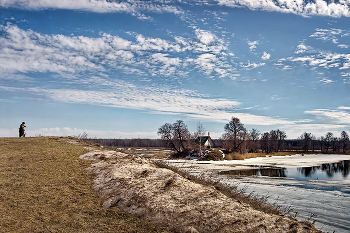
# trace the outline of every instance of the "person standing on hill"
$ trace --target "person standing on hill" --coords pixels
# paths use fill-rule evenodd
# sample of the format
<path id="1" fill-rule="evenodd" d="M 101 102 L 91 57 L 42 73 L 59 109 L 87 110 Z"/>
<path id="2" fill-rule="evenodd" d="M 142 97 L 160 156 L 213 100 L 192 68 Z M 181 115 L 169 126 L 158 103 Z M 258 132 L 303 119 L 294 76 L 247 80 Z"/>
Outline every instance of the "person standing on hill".
<path id="1" fill-rule="evenodd" d="M 24 134 L 25 131 L 25 126 L 26 128 L 25 123 L 26 122 L 22 122 L 22 123 L 19 128 L 19 137 L 25 137 L 25 132 Z"/>

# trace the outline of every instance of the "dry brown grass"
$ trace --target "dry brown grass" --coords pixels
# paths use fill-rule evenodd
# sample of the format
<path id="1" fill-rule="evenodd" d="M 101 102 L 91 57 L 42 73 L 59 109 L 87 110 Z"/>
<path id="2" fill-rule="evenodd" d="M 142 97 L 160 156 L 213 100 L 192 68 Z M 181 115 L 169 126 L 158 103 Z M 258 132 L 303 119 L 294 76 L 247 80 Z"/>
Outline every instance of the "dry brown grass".
<path id="1" fill-rule="evenodd" d="M 117 206 L 132 214 L 160 225 L 175 233 L 196 233 L 200 232 L 207 233 L 215 232 L 219 233 L 236 232 L 266 232 L 270 233 L 289 232 L 291 227 L 298 232 L 319 232 L 309 223 L 299 222 L 295 219 L 285 216 L 280 216 L 278 211 L 273 214 L 267 214 L 252 208 L 252 204 L 243 203 L 239 200 L 222 194 L 230 190 L 218 184 L 195 182 L 189 177 L 175 173 L 167 168 L 165 161 L 164 168 L 156 167 L 151 160 L 136 156 L 113 151 L 107 151 L 95 150 L 81 156 L 80 158 L 95 161 L 95 163 L 88 170 L 96 175 L 93 187 L 104 201 L 103 206 L 107 208 Z"/>
<path id="2" fill-rule="evenodd" d="M 227 196 L 240 202 L 241 203 L 245 203 L 251 206 L 253 209 L 261 211 L 268 214 L 273 214 L 282 215 L 287 213 L 288 209 L 282 209 L 278 206 L 267 204 L 267 197 L 260 197 L 253 195 L 247 195 L 245 194 L 234 186 L 227 186 L 219 182 L 206 178 L 202 176 L 191 175 L 190 173 L 183 170 L 179 168 L 169 165 L 166 161 L 157 160 L 153 162 L 160 168 L 165 168 L 174 171 L 182 176 L 187 178 L 194 182 L 208 186 L 213 186 L 217 190 Z"/>
<path id="3" fill-rule="evenodd" d="M 235 153 L 230 153 L 225 155 L 225 160 L 242 160 L 252 158 L 262 157 L 273 156 L 282 156 L 293 155 L 297 153 L 298 152 L 276 152 L 268 154 L 264 153 L 244 153 L 246 154 L 237 153 L 233 152 Z"/>
<path id="4" fill-rule="evenodd" d="M 79 159 L 79 155 L 86 153 L 86 149 L 82 146 L 61 142 L 59 138 L 52 138 L 42 137 L 40 138 L 0 138 L 0 232 L 119 232 L 162 232 L 162 229 L 129 214 L 116 207 L 105 209 L 101 209 L 101 200 L 91 189 L 93 177 L 84 170 L 90 166 L 91 162 Z"/>

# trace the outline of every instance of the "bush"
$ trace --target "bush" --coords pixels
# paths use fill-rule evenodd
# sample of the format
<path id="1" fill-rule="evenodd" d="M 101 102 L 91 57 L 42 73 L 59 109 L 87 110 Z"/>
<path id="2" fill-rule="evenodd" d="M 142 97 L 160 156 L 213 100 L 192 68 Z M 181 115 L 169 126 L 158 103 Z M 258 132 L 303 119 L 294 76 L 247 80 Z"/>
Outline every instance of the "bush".
<path id="1" fill-rule="evenodd" d="M 217 149 L 209 149 L 211 150 L 207 150 L 202 157 L 201 160 L 212 160 L 217 161 L 222 160 L 224 159 L 223 152 Z"/>
<path id="2" fill-rule="evenodd" d="M 189 155 L 191 154 L 191 150 L 190 149 L 186 149 L 180 152 L 176 153 L 175 153 L 170 157 L 174 158 L 184 158 Z"/>

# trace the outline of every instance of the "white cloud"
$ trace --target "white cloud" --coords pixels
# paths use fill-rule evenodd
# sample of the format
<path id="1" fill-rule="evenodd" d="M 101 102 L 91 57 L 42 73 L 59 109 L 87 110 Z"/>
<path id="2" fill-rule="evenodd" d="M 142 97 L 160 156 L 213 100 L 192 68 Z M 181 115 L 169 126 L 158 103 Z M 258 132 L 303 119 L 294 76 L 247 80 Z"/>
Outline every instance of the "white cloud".
<path id="1" fill-rule="evenodd" d="M 289 125 L 281 126 L 280 129 L 286 132 L 287 135 L 289 139 L 297 139 L 302 133 L 306 132 L 311 133 L 317 137 L 317 138 L 321 136 L 325 136 L 326 132 L 332 132 L 335 136 L 339 135 L 340 137 L 340 133 L 344 130 L 344 125 L 336 124 L 297 124 L 293 125 Z"/>
<path id="2" fill-rule="evenodd" d="M 297 46 L 297 50 L 294 52 L 297 54 L 304 53 L 308 53 L 315 52 L 315 49 L 314 51 L 313 47 L 305 45 L 306 44 L 302 43 Z"/>
<path id="3" fill-rule="evenodd" d="M 132 13 L 132 15 L 137 17 L 139 19 L 145 21 L 153 21 L 153 18 L 149 16 L 147 16 L 141 13 L 137 12 L 136 13 Z"/>
<path id="4" fill-rule="evenodd" d="M 109 81 L 99 77 L 92 77 L 85 80 L 85 84 L 93 85 L 97 90 L 101 85 L 105 87 L 103 91 L 93 91 L 73 89 L 56 89 L 28 88 L 25 90 L 40 96 L 47 97 L 56 101 L 68 103 L 80 103 L 103 106 L 141 110 L 149 112 L 154 112 L 160 114 L 173 114 L 186 116 L 193 119 L 208 120 L 216 122 L 227 122 L 233 115 L 243 119 L 246 124 L 263 125 L 290 124 L 294 124 L 293 122 L 285 119 L 269 117 L 237 112 L 237 107 L 241 103 L 234 100 L 219 98 L 211 98 L 196 92 L 188 90 L 173 90 L 166 87 L 158 87 L 136 86 L 127 82 L 119 81 Z M 3 88 L 9 91 L 22 91 L 25 89 L 17 88 Z"/>
<path id="5" fill-rule="evenodd" d="M 14 80 L 24 82 L 28 82 L 33 80 L 33 79 L 21 74 L 19 74 L 7 73 L 6 71 L 1 68 L 0 69 L 0 81 L 3 80 Z"/>
<path id="6" fill-rule="evenodd" d="M 349 2 L 345 0 L 338 1 L 337 3 L 333 2 L 328 3 L 323 0 L 319 0 L 311 1 L 307 3 L 301 0 L 293 1 L 295 0 L 276 0 L 278 1 L 270 0 L 253 0 L 255 1 L 247 0 L 218 0 L 219 5 L 222 5 L 230 7 L 246 7 L 252 10 L 259 10 L 274 11 L 286 13 L 291 13 L 305 16 L 318 15 L 335 17 L 339 17 L 343 16 L 350 17 Z"/>
<path id="7" fill-rule="evenodd" d="M 98 37 L 94 38 L 83 36 L 47 35 L 29 30 L 24 30 L 14 25 L 7 26 L 0 26 L 0 31 L 3 35 L 0 39 L 0 69 L 4 73 L 49 72 L 58 73 L 62 75 L 69 73 L 94 72 L 104 72 L 112 68 L 121 70 L 126 73 L 131 73 L 141 75 L 147 74 L 155 75 L 168 76 L 176 74 L 181 75 L 187 74 L 180 69 L 176 69 L 178 66 L 197 67 L 206 74 L 215 74 L 221 77 L 231 77 L 235 75 L 235 70 L 227 61 L 228 58 L 224 52 L 227 48 L 221 40 L 217 40 L 215 36 L 205 31 L 199 31 L 197 30 L 201 43 L 180 37 L 175 37 L 173 41 L 166 40 L 159 38 L 154 38 L 146 37 L 140 34 L 129 33 L 135 37 L 136 41 L 127 40 L 120 37 L 103 33 Z M 188 59 L 188 51 L 195 55 L 195 58 Z"/>
<path id="8" fill-rule="evenodd" d="M 347 44 L 342 43 L 342 44 L 339 43 L 339 39 L 343 39 L 345 37 L 349 37 L 350 35 L 349 31 L 344 31 L 346 30 L 331 28 L 333 29 L 321 29 L 317 28 L 315 33 L 310 36 L 320 40 L 327 41 L 329 41 L 341 48 L 345 48 L 343 49 L 349 48 L 349 45 Z"/>
<path id="9" fill-rule="evenodd" d="M 264 52 L 261 58 L 264 60 L 266 60 L 270 59 L 271 56 L 272 55 L 266 52 Z"/>
<path id="10" fill-rule="evenodd" d="M 269 97 L 271 98 L 270 99 L 274 101 L 276 100 L 280 100 L 282 98 L 277 95 L 273 95 Z"/>
<path id="11" fill-rule="evenodd" d="M 307 111 L 306 111 L 303 113 L 314 115 L 317 117 L 325 119 L 327 119 L 338 124 L 346 124 L 350 125 L 350 113 L 345 111 L 339 111 L 342 110 L 347 110 L 349 109 L 344 109 L 344 107 L 339 107 L 340 110 L 322 109 L 318 109 Z"/>
<path id="12" fill-rule="evenodd" d="M 328 78 L 324 78 L 319 81 L 325 84 L 329 84 L 334 82 L 334 81 Z"/>
<path id="13" fill-rule="evenodd" d="M 62 9 L 97 12 L 99 13 L 116 12 L 124 12 L 133 14 L 142 20 L 149 17 L 142 15 L 138 15 L 137 12 L 145 11 L 156 12 L 167 12 L 177 14 L 183 14 L 183 10 L 181 8 L 174 6 L 174 1 L 120 1 L 98 0 L 62 0 L 58 1 L 40 0 L 0 0 L 0 7 L 14 7 L 24 9 L 32 9 L 36 10 L 47 9 Z M 333 17 L 350 16 L 349 3 L 347 0 L 343 0 L 328 3 L 324 0 L 318 0 L 307 2 L 300 0 L 253 0 L 217 0 L 218 4 L 229 7 L 245 7 L 254 10 L 259 10 L 274 11 L 286 13 L 292 13 L 305 16 L 316 15 L 329 16 Z M 206 0 L 201 4 L 208 4 Z M 194 3 L 190 1 L 185 3 L 190 4 Z M 202 3 L 197 1 L 196 0 L 196 4 Z"/>
<path id="14" fill-rule="evenodd" d="M 198 66 L 205 74 L 210 75 L 213 71 L 216 66 L 216 63 L 218 60 L 216 56 L 217 55 L 211 54 L 200 54 L 194 61 Z"/>
<path id="15" fill-rule="evenodd" d="M 343 48 L 350 48 L 350 46 L 345 44 L 339 44 L 338 47 Z"/>
<path id="16" fill-rule="evenodd" d="M 239 105 L 239 102 L 225 99 L 213 99 L 205 98 L 195 95 L 188 91 L 173 91 L 166 89 L 142 88 L 125 86 L 120 88 L 115 87 L 113 91 L 108 92 L 104 91 L 89 91 L 65 89 L 35 89 L 29 90 L 41 93 L 57 101 L 76 103 L 83 103 L 113 107 L 145 110 L 163 113 L 180 114 L 190 114 L 207 115 L 207 112 L 221 112 Z"/>
<path id="17" fill-rule="evenodd" d="M 310 37 L 314 37 L 317 39 L 319 39 L 325 41 L 330 41 L 335 44 L 338 44 L 338 37 L 336 36 L 342 36 L 347 35 L 344 30 L 340 29 L 334 29 L 336 28 L 328 29 L 321 29 L 317 28 L 315 33 L 310 36 Z"/>
<path id="18" fill-rule="evenodd" d="M 248 43 L 250 51 L 254 51 L 257 47 L 257 45 L 260 43 L 257 41 L 248 41 Z"/>
<path id="19" fill-rule="evenodd" d="M 197 28 L 195 32 L 197 36 L 197 37 L 200 41 L 202 43 L 207 45 L 216 41 L 217 39 L 217 37 L 215 35 L 208 31 L 198 29 Z"/>
<path id="20" fill-rule="evenodd" d="M 318 67 L 322 67 L 327 69 L 332 68 L 337 68 L 340 70 L 349 69 L 350 67 L 350 54 L 333 53 L 329 52 L 323 52 L 321 51 L 316 54 L 312 55 L 303 56 L 297 57 L 290 57 L 285 59 L 281 59 L 279 60 L 280 64 L 284 64 L 286 61 L 303 63 L 304 65 L 308 65 Z"/>
<path id="21" fill-rule="evenodd" d="M 141 17 L 136 12 L 142 11 L 161 12 L 167 12 L 179 14 L 183 11 L 175 6 L 152 1 L 123 1 L 95 0 L 62 0 L 58 1 L 42 0 L 0 0 L 0 7 L 14 7 L 24 9 L 42 10 L 43 9 L 64 9 L 73 10 L 88 11 L 100 13 L 117 12 L 124 12 L 129 13 L 136 14 L 137 17 Z"/>
<path id="22" fill-rule="evenodd" d="M 246 64 L 240 63 L 240 66 L 245 69 L 247 70 L 251 70 L 265 65 L 265 63 L 260 63 L 250 62 L 249 60 L 248 64 Z"/>
<path id="23" fill-rule="evenodd" d="M 156 53 L 152 55 L 152 58 L 156 61 L 158 61 L 162 63 L 166 66 L 172 66 L 170 65 L 178 66 L 180 64 L 181 60 L 178 58 L 170 58 L 169 59 L 168 54 L 166 54 Z"/>
<path id="24" fill-rule="evenodd" d="M 343 106 L 339 106 L 341 107 L 338 107 L 338 109 L 345 110 L 350 110 L 350 107 Z"/>

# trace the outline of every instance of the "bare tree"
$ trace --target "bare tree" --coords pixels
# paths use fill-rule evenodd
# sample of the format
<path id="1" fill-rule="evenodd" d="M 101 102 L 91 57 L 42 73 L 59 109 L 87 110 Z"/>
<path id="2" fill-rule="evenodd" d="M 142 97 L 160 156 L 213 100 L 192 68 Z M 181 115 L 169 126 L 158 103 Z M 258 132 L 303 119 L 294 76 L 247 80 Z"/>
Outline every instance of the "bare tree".
<path id="1" fill-rule="evenodd" d="M 181 152 L 180 151 L 180 147 L 179 149 L 175 144 L 175 139 L 173 129 L 171 124 L 167 123 L 166 123 L 158 129 L 158 135 L 161 135 L 161 139 L 167 142 L 170 147 L 177 153 Z"/>
<path id="2" fill-rule="evenodd" d="M 267 154 L 271 152 L 270 141 L 270 134 L 269 132 L 265 132 L 264 134 L 263 132 L 260 142 L 261 146 L 261 150 Z"/>
<path id="3" fill-rule="evenodd" d="M 271 130 L 269 134 L 269 146 L 270 152 L 277 152 L 278 150 L 278 132 L 274 130 Z"/>
<path id="4" fill-rule="evenodd" d="M 202 154 L 202 149 L 201 151 L 202 141 L 202 137 L 204 136 L 205 132 L 205 130 L 203 126 L 200 121 L 197 124 L 197 132 L 195 134 L 195 138 L 198 138 L 199 144 L 199 151 L 201 157 Z"/>
<path id="5" fill-rule="evenodd" d="M 332 151 L 335 152 L 339 151 L 340 147 L 340 143 L 339 138 L 335 137 L 333 137 L 331 141 Z"/>
<path id="6" fill-rule="evenodd" d="M 181 120 L 179 120 L 172 124 L 172 125 L 168 123 L 165 124 L 158 129 L 158 134 L 162 136 L 160 137 L 167 142 L 171 148 L 175 151 L 178 156 L 184 155 L 189 152 L 190 147 L 191 143 L 191 135 L 189 131 L 188 130 L 187 125 Z"/>
<path id="7" fill-rule="evenodd" d="M 245 140 L 247 135 L 246 130 L 244 126 L 240 121 L 238 118 L 232 117 L 231 121 L 230 122 L 226 124 L 224 128 L 226 133 L 223 135 L 223 139 L 227 141 L 226 146 L 228 146 L 229 147 L 225 149 L 233 150 L 231 151 L 236 151 L 240 150 L 242 152 L 243 150 L 241 146 Z"/>
<path id="8" fill-rule="evenodd" d="M 287 137 L 285 132 L 278 129 L 277 130 L 276 132 L 277 136 L 277 152 L 283 149 L 284 143 L 284 142 Z"/>
<path id="9" fill-rule="evenodd" d="M 312 135 L 313 134 L 304 132 L 301 136 L 298 137 L 299 141 L 300 139 L 301 141 L 303 152 L 308 152 L 309 148 L 310 150 L 312 139 Z"/>
<path id="10" fill-rule="evenodd" d="M 182 120 L 179 120 L 175 122 L 172 127 L 174 132 L 174 137 L 178 140 L 174 141 L 177 142 L 182 150 L 180 151 L 184 151 L 186 148 L 186 143 L 190 138 L 190 134 L 187 127 Z"/>
<path id="11" fill-rule="evenodd" d="M 328 153 L 328 151 L 332 144 L 333 138 L 333 133 L 329 132 L 326 134 L 326 135 L 324 140 L 325 144 L 326 153 Z"/>
<path id="12" fill-rule="evenodd" d="M 348 149 L 350 142 L 349 137 L 347 133 L 348 132 L 342 131 L 341 133 L 340 142 L 341 148 L 344 154 L 345 152 L 346 154 L 346 150 Z"/>
<path id="13" fill-rule="evenodd" d="M 311 135 L 311 139 L 312 151 L 315 152 L 315 150 L 317 143 L 316 136 L 315 135 Z"/>
<path id="14" fill-rule="evenodd" d="M 284 144 L 286 136 L 285 132 L 278 129 L 276 130 L 272 130 L 263 134 L 262 135 L 260 142 L 261 147 L 262 151 L 265 151 L 265 153 L 277 152 L 283 149 Z"/>
<path id="15" fill-rule="evenodd" d="M 259 141 L 260 133 L 257 129 L 253 128 L 253 129 L 249 131 L 248 138 L 249 141 L 248 146 L 248 151 L 252 153 L 254 153 L 258 152 L 259 146 Z"/>

